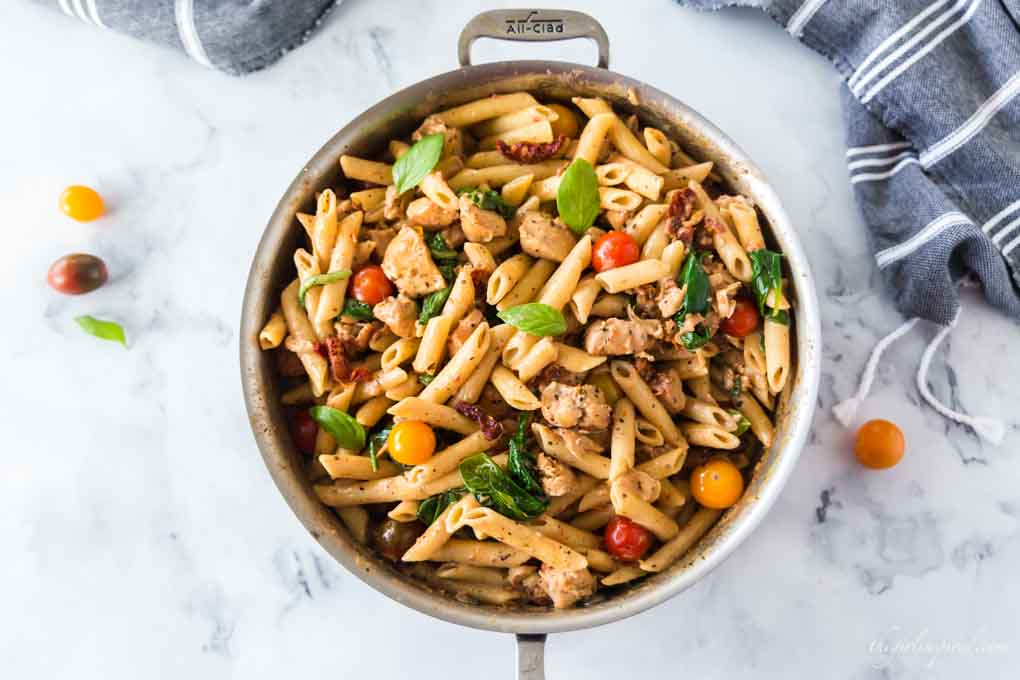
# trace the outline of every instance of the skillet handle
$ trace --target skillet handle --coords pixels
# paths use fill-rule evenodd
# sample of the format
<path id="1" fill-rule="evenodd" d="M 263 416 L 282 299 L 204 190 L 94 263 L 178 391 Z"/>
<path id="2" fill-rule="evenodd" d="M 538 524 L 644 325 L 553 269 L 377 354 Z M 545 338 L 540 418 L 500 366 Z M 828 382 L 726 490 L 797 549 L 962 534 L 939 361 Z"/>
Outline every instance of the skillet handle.
<path id="1" fill-rule="evenodd" d="M 544 667 L 544 650 L 547 634 L 517 634 L 516 638 L 517 646 L 517 680 L 545 680 Z"/>
<path id="2" fill-rule="evenodd" d="M 461 33 L 458 43 L 459 62 L 463 66 L 471 66 L 470 48 L 476 39 L 483 37 L 512 41 L 539 42 L 584 38 L 592 40 L 598 48 L 598 67 L 609 69 L 609 41 L 607 33 L 600 23 L 588 14 L 568 10 L 508 9 L 482 12 L 469 21 Z"/>

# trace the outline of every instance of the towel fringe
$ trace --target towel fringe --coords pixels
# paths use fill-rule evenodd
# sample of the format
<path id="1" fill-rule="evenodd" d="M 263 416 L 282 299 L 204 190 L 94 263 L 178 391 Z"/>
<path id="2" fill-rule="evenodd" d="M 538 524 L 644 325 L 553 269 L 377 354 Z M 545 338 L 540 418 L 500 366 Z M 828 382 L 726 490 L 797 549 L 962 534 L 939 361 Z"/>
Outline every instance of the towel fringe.
<path id="1" fill-rule="evenodd" d="M 881 356 L 890 345 L 910 331 L 920 319 L 916 317 L 906 321 L 893 331 L 877 342 L 872 351 L 861 375 L 857 392 L 854 396 L 835 405 L 832 410 L 835 417 L 844 427 L 849 427 L 854 420 L 857 410 L 870 391 Z"/>

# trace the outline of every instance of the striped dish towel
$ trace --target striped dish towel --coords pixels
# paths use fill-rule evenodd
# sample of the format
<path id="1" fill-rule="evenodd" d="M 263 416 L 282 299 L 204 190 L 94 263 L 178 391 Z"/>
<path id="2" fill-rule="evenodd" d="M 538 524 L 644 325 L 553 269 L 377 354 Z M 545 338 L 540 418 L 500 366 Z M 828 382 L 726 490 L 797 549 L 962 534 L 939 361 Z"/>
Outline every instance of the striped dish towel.
<path id="1" fill-rule="evenodd" d="M 916 380 L 923 398 L 942 415 L 968 425 L 988 441 L 1001 442 L 1005 426 L 998 420 L 974 417 L 948 409 L 930 394 L 926 373 L 934 352 L 959 317 L 958 285 L 965 278 L 978 281 L 988 302 L 1014 319 L 1020 319 L 1020 298 L 1015 287 L 1020 281 L 1020 0 L 680 0 L 684 4 L 711 10 L 727 5 L 759 5 L 790 34 L 829 59 L 844 77 L 843 102 L 848 138 L 847 164 L 854 193 L 870 232 L 877 265 L 890 294 L 907 321 L 877 344 L 862 376 L 858 394 L 835 407 L 835 417 L 848 426 L 867 393 L 882 351 L 923 319 L 942 326 L 923 355 Z"/>
<path id="2" fill-rule="evenodd" d="M 182 51 L 199 64 L 235 75 L 243 75 L 271 65 L 288 51 L 303 43 L 338 0 L 291 0 L 272 2 L 261 0 L 35 0 L 87 23 Z"/>

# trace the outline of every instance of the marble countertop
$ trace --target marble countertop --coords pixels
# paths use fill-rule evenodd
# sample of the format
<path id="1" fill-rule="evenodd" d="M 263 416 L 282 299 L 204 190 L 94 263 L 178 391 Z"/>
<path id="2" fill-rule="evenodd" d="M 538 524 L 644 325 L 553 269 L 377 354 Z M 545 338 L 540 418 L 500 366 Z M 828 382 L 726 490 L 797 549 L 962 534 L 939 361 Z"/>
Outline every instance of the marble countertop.
<path id="1" fill-rule="evenodd" d="M 348 0 L 308 43 L 265 71 L 241 80 L 204 70 L 179 55 L 89 27 L 35 5 L 6 2 L 0 8 L 0 80 L 4 85 L 0 203 L 6 246 L 0 250 L 0 297 L 10 323 L 0 337 L 6 367 L 0 385 L 0 439 L 4 444 L 0 523 L 0 659 L 11 678 L 270 677 L 334 674 L 351 677 L 428 679 L 512 674 L 513 640 L 432 620 L 384 599 L 338 566 L 301 527 L 275 489 L 256 451 L 242 405 L 237 364 L 239 305 L 251 255 L 280 193 L 323 140 L 358 113 L 395 90 L 455 66 L 455 37 L 469 16 L 503 2 L 379 2 Z M 933 328 L 920 328 L 890 350 L 861 416 L 893 418 L 907 434 L 908 454 L 899 467 L 880 473 L 864 471 L 851 458 L 848 434 L 829 415 L 833 403 L 850 395 L 871 345 L 901 321 L 883 294 L 846 179 L 837 74 L 754 9 L 703 15 L 661 0 L 636 13 L 632 2 L 552 2 L 588 11 L 605 23 L 612 40 L 612 67 L 673 93 L 713 120 L 751 154 L 771 178 L 798 226 L 818 281 L 825 337 L 825 363 L 813 436 L 779 502 L 754 535 L 721 567 L 689 591 L 642 615 L 602 628 L 550 637 L 547 654 L 548 677 L 749 678 L 1005 678 L 1020 661 L 1020 473 L 1016 453 L 1020 438 L 1020 356 L 1011 353 L 1018 329 L 968 293 L 961 322 L 935 360 L 930 380 L 936 394 L 966 412 L 1004 417 L 1010 426 L 1004 445 L 991 448 L 920 403 L 913 372 Z M 74 250 L 100 254 L 110 266 L 111 284 L 81 299 L 57 296 L 45 284 L 45 270 L 55 258 Z M 61 187 L 78 182 L 93 185 L 106 196 L 112 214 L 91 226 L 72 223 L 55 209 Z M 477 46 L 475 60 L 536 56 L 594 63 L 590 44 Z M 123 322 L 131 349 L 94 340 L 76 329 L 72 317 L 86 312 Z"/>

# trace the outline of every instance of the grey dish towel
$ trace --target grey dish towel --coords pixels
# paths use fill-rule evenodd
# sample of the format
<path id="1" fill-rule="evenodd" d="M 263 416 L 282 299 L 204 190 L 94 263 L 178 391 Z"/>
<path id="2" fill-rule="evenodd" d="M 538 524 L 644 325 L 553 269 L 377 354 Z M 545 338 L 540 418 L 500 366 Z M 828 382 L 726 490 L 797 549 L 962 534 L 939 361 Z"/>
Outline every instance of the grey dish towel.
<path id="1" fill-rule="evenodd" d="M 303 43 L 338 0 L 35 0 L 85 22 L 182 51 L 201 65 L 239 76 L 261 69 L 273 63 L 291 49 Z"/>

